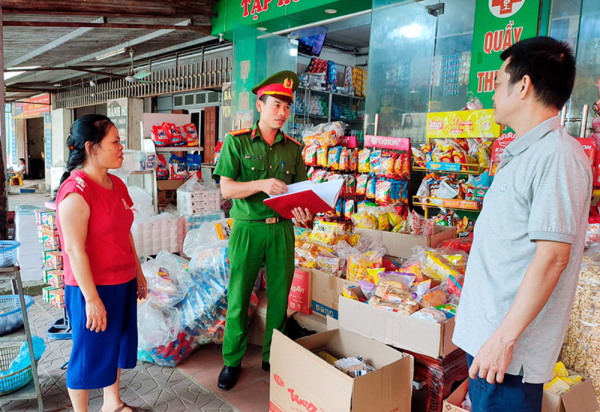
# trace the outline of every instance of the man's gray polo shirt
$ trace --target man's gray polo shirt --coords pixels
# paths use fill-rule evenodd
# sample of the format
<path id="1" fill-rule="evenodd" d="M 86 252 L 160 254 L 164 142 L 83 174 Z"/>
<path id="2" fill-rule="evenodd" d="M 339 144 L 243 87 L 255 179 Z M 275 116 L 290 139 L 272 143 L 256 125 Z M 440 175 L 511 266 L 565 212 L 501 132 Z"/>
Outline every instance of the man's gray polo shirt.
<path id="1" fill-rule="evenodd" d="M 517 340 L 507 373 L 514 375 L 523 374 L 525 383 L 541 383 L 549 381 L 560 351 L 568 324 L 579 274 L 585 240 L 592 186 L 592 174 L 589 161 L 581 145 L 560 126 L 560 117 L 553 117 L 514 141 L 506 148 L 493 183 L 485 197 L 482 211 L 475 225 L 473 247 L 469 258 L 453 341 L 459 347 L 474 357 L 500 325 L 512 304 L 525 273 L 535 254 L 537 240 L 557 241 L 572 244 L 570 260 L 547 304 Z"/>

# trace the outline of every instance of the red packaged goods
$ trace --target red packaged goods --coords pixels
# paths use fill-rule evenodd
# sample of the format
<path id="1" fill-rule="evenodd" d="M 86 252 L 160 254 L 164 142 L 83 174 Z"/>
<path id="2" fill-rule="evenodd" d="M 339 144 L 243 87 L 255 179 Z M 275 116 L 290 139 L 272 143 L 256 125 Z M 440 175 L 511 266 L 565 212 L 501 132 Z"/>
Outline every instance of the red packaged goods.
<path id="1" fill-rule="evenodd" d="M 194 123 L 190 123 L 185 125 L 181 127 L 182 134 L 187 142 L 187 146 L 199 146 L 199 140 L 197 131 L 196 127 Z"/>
<path id="2" fill-rule="evenodd" d="M 157 147 L 164 147 L 169 146 L 170 142 L 169 138 L 166 131 L 161 127 L 163 126 L 158 126 L 154 125 L 151 129 L 151 138 L 154 142 Z"/>
<path id="3" fill-rule="evenodd" d="M 159 154 L 158 157 L 158 162 L 156 174 L 158 180 L 168 180 L 169 178 L 169 170 L 166 159 L 164 155 L 165 154 Z"/>
<path id="4" fill-rule="evenodd" d="M 182 133 L 181 128 L 174 125 L 173 123 L 169 124 L 171 132 L 170 139 L 171 145 L 172 147 L 176 147 L 187 146 L 187 142 L 186 139 Z"/>

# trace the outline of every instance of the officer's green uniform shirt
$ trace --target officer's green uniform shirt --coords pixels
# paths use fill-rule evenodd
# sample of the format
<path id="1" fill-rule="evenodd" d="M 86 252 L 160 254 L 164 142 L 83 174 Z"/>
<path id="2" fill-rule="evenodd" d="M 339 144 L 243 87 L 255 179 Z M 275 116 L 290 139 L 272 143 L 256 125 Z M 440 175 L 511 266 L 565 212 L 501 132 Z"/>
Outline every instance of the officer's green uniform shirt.
<path id="1" fill-rule="evenodd" d="M 300 145 L 280 131 L 279 131 L 271 147 L 262 139 L 257 121 L 249 132 L 240 134 L 233 132 L 228 135 L 224 142 L 214 175 L 227 177 L 239 182 L 245 182 L 264 179 L 274 178 L 288 184 L 304 181 L 308 179 L 305 165 L 302 156 L 302 149 Z M 262 202 L 269 196 L 263 191 L 244 199 L 233 199 L 233 204 L 230 214 L 232 218 L 243 220 L 260 220 L 272 217 L 282 216 Z"/>

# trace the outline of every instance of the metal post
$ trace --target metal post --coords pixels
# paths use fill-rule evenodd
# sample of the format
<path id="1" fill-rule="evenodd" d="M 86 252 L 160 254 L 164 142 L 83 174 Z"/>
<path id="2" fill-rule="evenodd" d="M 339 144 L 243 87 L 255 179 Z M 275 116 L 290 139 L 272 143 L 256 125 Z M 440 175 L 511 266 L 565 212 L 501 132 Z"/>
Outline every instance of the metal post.
<path id="1" fill-rule="evenodd" d="M 589 104 L 588 106 L 587 104 L 583 106 L 580 131 L 579 136 L 580 137 L 585 137 L 586 133 L 587 124 L 589 109 Z"/>

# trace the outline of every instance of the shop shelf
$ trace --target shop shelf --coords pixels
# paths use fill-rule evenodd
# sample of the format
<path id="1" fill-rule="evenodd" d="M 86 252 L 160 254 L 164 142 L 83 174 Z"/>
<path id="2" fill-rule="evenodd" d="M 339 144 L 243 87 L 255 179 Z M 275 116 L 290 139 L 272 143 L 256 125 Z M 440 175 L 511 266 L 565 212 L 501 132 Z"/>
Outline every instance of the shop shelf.
<path id="1" fill-rule="evenodd" d="M 415 162 L 413 160 L 413 170 L 418 171 L 429 171 L 439 173 L 475 174 L 474 175 L 483 173 L 486 170 L 478 164 L 458 163 L 436 162 L 427 162 L 425 167 L 420 166 Z"/>
<path id="2" fill-rule="evenodd" d="M 480 211 L 480 204 L 476 201 L 456 199 L 444 199 L 433 197 L 425 197 L 413 196 L 413 205 L 415 205 L 427 208 L 440 208 L 457 210 L 470 211 Z"/>
<path id="3" fill-rule="evenodd" d="M 186 152 L 203 151 L 203 148 L 198 146 L 194 147 L 183 146 L 181 147 L 156 147 L 156 151 L 157 153 L 180 152 Z"/>

